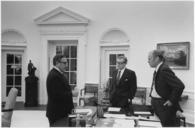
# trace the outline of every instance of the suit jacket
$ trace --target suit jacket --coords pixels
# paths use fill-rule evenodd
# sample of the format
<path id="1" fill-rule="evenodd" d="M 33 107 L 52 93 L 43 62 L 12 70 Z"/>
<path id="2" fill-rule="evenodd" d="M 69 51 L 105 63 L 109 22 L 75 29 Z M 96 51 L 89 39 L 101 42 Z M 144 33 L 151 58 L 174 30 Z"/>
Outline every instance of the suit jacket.
<path id="1" fill-rule="evenodd" d="M 110 101 L 112 104 L 113 105 L 117 107 L 123 107 L 128 104 L 128 99 L 133 99 L 135 95 L 137 87 L 137 81 L 135 72 L 129 69 L 125 69 L 121 77 L 118 86 L 117 83 L 117 78 L 116 80 L 117 76 L 118 70 L 114 71 L 113 75 L 112 76 L 110 91 Z"/>
<path id="2" fill-rule="evenodd" d="M 184 85 L 183 83 L 174 73 L 167 65 L 163 63 L 159 68 L 159 70 L 157 72 L 155 79 L 155 87 L 156 91 L 162 98 L 166 100 L 170 100 L 173 104 L 178 105 L 178 102 L 181 95 L 185 86 Z"/>
<path id="3" fill-rule="evenodd" d="M 51 121 L 55 121 L 64 117 L 67 117 L 70 112 L 71 114 L 72 108 L 73 110 L 73 105 L 72 92 L 69 84 L 68 83 L 67 79 L 65 78 L 63 74 L 62 74 L 54 68 L 49 72 L 49 73 L 47 77 L 47 83 L 46 81 L 47 86 L 48 102 L 47 104 L 46 115 L 49 119 Z"/>

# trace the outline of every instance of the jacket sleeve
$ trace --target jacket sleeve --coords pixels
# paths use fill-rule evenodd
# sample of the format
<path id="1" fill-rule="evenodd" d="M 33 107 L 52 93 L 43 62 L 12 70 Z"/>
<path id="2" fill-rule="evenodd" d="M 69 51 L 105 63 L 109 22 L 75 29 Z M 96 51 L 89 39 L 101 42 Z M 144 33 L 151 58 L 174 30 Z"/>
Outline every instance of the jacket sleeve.
<path id="1" fill-rule="evenodd" d="M 137 80 L 135 72 L 134 71 L 131 73 L 130 80 L 130 97 L 128 97 L 132 100 L 134 98 L 137 88 Z"/>
<path id="2" fill-rule="evenodd" d="M 166 70 L 162 70 L 163 78 L 167 83 L 167 84 L 171 89 L 171 96 L 170 94 L 169 99 L 172 103 L 176 104 L 174 103 L 178 102 L 179 99 L 182 93 L 185 86 L 184 85 L 182 81 L 169 69 L 164 69 Z"/>
<path id="3" fill-rule="evenodd" d="M 111 101 L 113 97 L 113 93 L 115 92 L 115 80 L 114 82 L 115 78 L 114 80 L 115 72 L 113 72 L 112 77 L 110 80 L 109 91 L 109 97 Z"/>

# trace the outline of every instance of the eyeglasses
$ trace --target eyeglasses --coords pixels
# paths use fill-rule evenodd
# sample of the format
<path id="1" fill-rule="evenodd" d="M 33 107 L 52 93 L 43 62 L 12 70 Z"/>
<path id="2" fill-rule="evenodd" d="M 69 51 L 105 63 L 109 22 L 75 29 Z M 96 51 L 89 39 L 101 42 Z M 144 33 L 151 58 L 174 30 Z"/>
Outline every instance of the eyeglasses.
<path id="1" fill-rule="evenodd" d="M 124 62 L 117 62 L 117 64 L 122 65 L 120 64 L 124 64 Z"/>
<path id="2" fill-rule="evenodd" d="M 61 62 L 59 63 L 67 64 L 67 62 Z"/>

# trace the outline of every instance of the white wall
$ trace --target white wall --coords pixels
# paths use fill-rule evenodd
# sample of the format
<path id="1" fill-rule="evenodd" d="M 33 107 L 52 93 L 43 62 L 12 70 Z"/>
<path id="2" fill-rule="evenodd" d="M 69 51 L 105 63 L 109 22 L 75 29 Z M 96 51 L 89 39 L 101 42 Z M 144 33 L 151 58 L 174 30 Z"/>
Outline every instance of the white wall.
<path id="1" fill-rule="evenodd" d="M 100 53 L 99 42 L 104 32 L 112 28 L 119 28 L 125 32 L 130 40 L 130 51 L 128 67 L 134 70 L 136 73 L 138 81 L 138 86 L 150 87 L 152 79 L 152 74 L 153 70 L 148 66 L 147 59 L 147 55 L 150 50 L 155 49 L 157 43 L 189 41 L 191 46 L 190 49 L 190 70 L 173 70 L 186 85 L 185 92 L 186 94 L 190 93 L 190 98 L 194 99 L 194 41 L 193 35 L 194 30 L 193 13 L 193 3 L 191 2 L 141 2 L 69 2 L 24 2 L 15 2 L 2 2 L 2 10 L 1 14 L 2 16 L 1 23 L 2 30 L 13 28 L 21 32 L 27 40 L 28 45 L 27 50 L 27 58 L 31 59 L 37 68 L 37 75 L 41 80 L 40 71 L 42 57 L 41 59 L 40 35 L 39 30 L 34 21 L 34 19 L 60 6 L 61 6 L 90 19 L 91 21 L 88 27 L 88 41 L 86 55 L 86 82 L 99 83 L 100 71 Z M 192 99 L 193 103 L 189 106 L 191 110 L 190 112 L 194 113 L 194 102 Z M 183 108 L 187 108 L 188 104 L 183 104 Z M 192 122 L 193 119 L 188 119 Z"/>
<path id="2" fill-rule="evenodd" d="M 94 61 L 95 56 L 99 56 L 99 49 L 98 45 L 101 37 L 104 32 L 111 28 L 120 28 L 126 32 L 130 39 L 130 54 L 129 63 L 130 67 L 136 71 L 138 78 L 138 84 L 141 86 L 150 86 L 151 82 L 151 76 L 153 72 L 148 65 L 147 60 L 147 56 L 148 52 L 156 47 L 156 43 L 172 42 L 183 41 L 191 41 L 191 51 L 190 66 L 190 70 L 185 70 L 175 71 L 178 76 L 185 79 L 181 79 L 188 83 L 186 83 L 186 90 L 190 90 L 193 89 L 193 78 L 191 82 L 188 77 L 183 77 L 187 75 L 192 77 L 193 73 L 193 36 L 193 7 L 187 3 L 182 9 L 182 4 L 164 4 L 160 2 L 156 3 L 152 2 L 150 5 L 148 2 L 139 4 L 136 1 L 132 4 L 125 4 L 121 5 L 118 3 L 106 4 L 104 1 L 104 4 L 95 4 L 98 6 L 103 7 L 99 10 L 101 14 L 96 16 L 89 27 L 89 41 L 88 50 L 89 52 L 93 51 L 95 54 L 88 54 L 88 60 L 87 81 L 99 82 L 99 76 L 95 77 L 90 74 L 93 72 L 99 72 L 99 57 Z M 104 13 L 105 10 L 109 12 Z M 115 10 L 115 12 L 112 11 Z"/>

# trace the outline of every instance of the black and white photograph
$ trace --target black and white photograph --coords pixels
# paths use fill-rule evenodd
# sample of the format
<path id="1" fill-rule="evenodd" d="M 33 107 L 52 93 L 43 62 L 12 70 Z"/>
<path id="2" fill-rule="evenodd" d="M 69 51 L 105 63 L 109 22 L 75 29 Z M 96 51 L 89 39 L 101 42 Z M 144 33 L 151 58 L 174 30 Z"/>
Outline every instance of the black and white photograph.
<path id="1" fill-rule="evenodd" d="M 48 0 L 38 1 L 40 0 L 25 1 L 11 0 L 2 0 L 1 4 L 1 109 L 2 113 L 1 122 L 2 127 L 85 127 L 195 127 L 194 94 L 194 0 L 126 0 L 122 1 L 118 0 L 76 0 L 72 1 L 68 0 L 58 0 L 54 1 Z"/>

